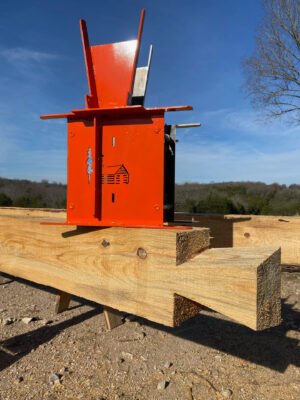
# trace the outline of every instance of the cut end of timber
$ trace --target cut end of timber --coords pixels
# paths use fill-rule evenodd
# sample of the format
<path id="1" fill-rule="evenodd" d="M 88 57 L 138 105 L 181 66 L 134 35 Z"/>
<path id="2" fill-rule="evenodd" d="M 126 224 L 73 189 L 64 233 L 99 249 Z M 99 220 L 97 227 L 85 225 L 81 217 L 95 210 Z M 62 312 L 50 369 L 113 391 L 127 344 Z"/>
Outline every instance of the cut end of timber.
<path id="1" fill-rule="evenodd" d="M 258 267 L 257 278 L 257 320 L 255 330 L 262 330 L 277 326 L 281 323 L 281 301 L 280 297 L 281 285 L 281 271 L 280 264 L 281 250 L 279 249 Z"/>
<path id="2" fill-rule="evenodd" d="M 175 294 L 174 297 L 174 318 L 173 327 L 178 326 L 185 321 L 193 317 L 198 314 L 203 308 L 201 305 L 197 303 L 182 296 Z"/>
<path id="3" fill-rule="evenodd" d="M 209 248 L 210 242 L 210 230 L 207 228 L 195 228 L 191 231 L 181 231 L 177 233 L 176 240 L 176 265 L 179 265 L 187 261 L 193 257 L 197 255 L 203 251 Z"/>
<path id="4" fill-rule="evenodd" d="M 177 288 L 174 292 L 222 314 L 254 330 L 263 330 L 280 324 L 280 249 L 272 247 L 262 247 L 258 248 L 230 248 L 210 249 L 205 251 L 182 266 L 182 275 Z"/>

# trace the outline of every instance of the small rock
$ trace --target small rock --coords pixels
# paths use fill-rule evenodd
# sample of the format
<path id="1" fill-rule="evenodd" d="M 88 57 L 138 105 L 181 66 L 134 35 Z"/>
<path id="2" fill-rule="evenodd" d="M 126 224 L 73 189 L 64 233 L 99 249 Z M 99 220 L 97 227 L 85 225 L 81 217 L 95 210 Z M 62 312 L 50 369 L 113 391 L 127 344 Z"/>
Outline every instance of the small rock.
<path id="1" fill-rule="evenodd" d="M 54 320 L 49 320 L 44 319 L 40 320 L 41 325 L 45 326 L 52 323 L 53 321 Z"/>
<path id="2" fill-rule="evenodd" d="M 217 397 L 215 392 L 211 387 L 206 384 L 200 383 L 197 383 L 193 384 L 191 389 L 192 391 L 192 398 L 198 399 L 217 400 Z"/>
<path id="3" fill-rule="evenodd" d="M 10 317 L 6 318 L 1 319 L 1 324 L 4 325 L 8 325 L 12 324 L 15 320 L 14 318 Z"/>
<path id="4" fill-rule="evenodd" d="M 2 313 L 7 310 L 0 308 L 0 313 Z"/>
<path id="5" fill-rule="evenodd" d="M 169 368 L 173 365 L 170 361 L 166 361 L 164 365 L 164 368 L 168 369 Z"/>
<path id="6" fill-rule="evenodd" d="M 121 354 L 124 359 L 127 360 L 133 360 L 133 354 L 126 352 L 122 352 Z"/>
<path id="7" fill-rule="evenodd" d="M 222 389 L 221 393 L 224 398 L 231 398 L 231 397 L 233 393 L 230 389 Z"/>
<path id="8" fill-rule="evenodd" d="M 133 322 L 137 320 L 137 317 L 134 315 L 128 315 L 125 317 L 125 321 L 128 322 Z"/>
<path id="9" fill-rule="evenodd" d="M 21 376 L 20 376 L 16 378 L 14 382 L 16 383 L 14 384 L 18 384 L 24 381 L 24 378 Z"/>
<path id="10" fill-rule="evenodd" d="M 55 385 L 57 384 L 61 384 L 61 375 L 54 373 L 52 373 L 49 378 L 50 385 L 51 384 Z"/>
<path id="11" fill-rule="evenodd" d="M 22 322 L 26 324 L 28 324 L 34 320 L 34 318 L 30 317 L 25 317 L 21 319 Z"/>
<path id="12" fill-rule="evenodd" d="M 157 390 L 162 390 L 166 389 L 169 384 L 169 381 L 165 380 L 161 381 L 160 381 L 157 386 Z"/>
<path id="13" fill-rule="evenodd" d="M 135 340 L 140 340 L 144 338 L 145 336 L 146 338 L 146 333 L 144 332 L 135 332 L 134 337 Z"/>

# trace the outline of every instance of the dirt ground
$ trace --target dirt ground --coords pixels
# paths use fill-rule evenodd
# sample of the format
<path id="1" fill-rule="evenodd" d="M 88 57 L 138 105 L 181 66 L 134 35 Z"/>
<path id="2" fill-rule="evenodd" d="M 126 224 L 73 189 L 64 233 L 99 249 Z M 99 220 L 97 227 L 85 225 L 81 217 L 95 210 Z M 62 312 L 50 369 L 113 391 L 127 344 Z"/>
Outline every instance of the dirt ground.
<path id="1" fill-rule="evenodd" d="M 81 299 L 74 299 L 68 311 L 58 315 L 54 313 L 55 291 L 20 280 L 11 280 L 6 276 L 0 287 L 0 384 L 0 400 L 34 399 L 39 400 L 74 399 L 95 400 L 137 399 L 198 400 L 222 399 L 273 400 L 300 399 L 300 353 L 299 349 L 300 327 L 300 269 L 286 268 L 282 274 L 283 322 L 279 327 L 258 333 L 237 324 L 213 312 L 206 311 L 175 329 L 168 328 L 139 318 L 134 320 L 129 316 L 126 323 L 110 332 L 106 330 L 101 306 Z M 25 317 L 35 318 L 27 324 L 21 319 Z"/>

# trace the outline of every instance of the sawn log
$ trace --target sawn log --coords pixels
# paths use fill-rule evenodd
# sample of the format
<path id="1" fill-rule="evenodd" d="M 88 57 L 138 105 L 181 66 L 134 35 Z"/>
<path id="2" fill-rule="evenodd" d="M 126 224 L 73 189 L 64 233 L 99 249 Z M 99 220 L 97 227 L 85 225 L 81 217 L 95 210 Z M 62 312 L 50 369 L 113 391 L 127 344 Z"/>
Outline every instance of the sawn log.
<path id="1" fill-rule="evenodd" d="M 177 229 L 107 228 L 95 228 L 52 225 L 42 225 L 41 222 L 49 221 L 64 222 L 65 213 L 42 210 L 10 209 L 1 208 L 0 213 L 0 271 L 11 275 L 56 288 L 64 292 L 79 296 L 118 310 L 134 314 L 168 326 L 175 326 L 198 313 L 205 306 L 255 330 L 262 330 L 279 324 L 281 319 L 280 312 L 280 249 L 272 247 L 255 248 L 209 249 L 210 236 L 208 228 Z"/>

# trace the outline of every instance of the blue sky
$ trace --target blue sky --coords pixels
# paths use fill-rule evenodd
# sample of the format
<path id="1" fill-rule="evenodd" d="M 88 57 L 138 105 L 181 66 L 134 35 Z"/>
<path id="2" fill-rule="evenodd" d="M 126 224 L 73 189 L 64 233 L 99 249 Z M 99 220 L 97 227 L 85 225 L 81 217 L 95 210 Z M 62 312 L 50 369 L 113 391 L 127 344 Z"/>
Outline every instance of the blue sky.
<path id="1" fill-rule="evenodd" d="M 258 114 L 254 112 L 242 88 L 244 81 L 241 61 L 254 50 L 256 30 L 263 14 L 260 0 L 225 0 L 148 1 L 129 0 L 91 1 L 63 0 L 20 0 L 13 2 L 1 2 L 0 10 L 0 176 L 5 177 L 66 182 L 66 125 L 64 120 L 40 121 L 39 115 L 45 113 L 59 113 L 83 107 L 87 86 L 79 28 L 79 18 L 87 19 L 91 45 L 135 38 L 141 7 L 147 8 L 140 58 L 141 65 L 146 62 L 148 48 L 151 43 L 154 47 L 151 71 L 146 102 L 146 106 L 175 105 L 192 104 L 194 111 L 167 114 L 167 123 L 201 122 L 203 127 L 178 131 L 176 182 L 195 181 L 199 182 L 248 180 L 269 182 L 296 183 L 300 181 L 300 128 L 284 121 L 261 122 Z"/>

